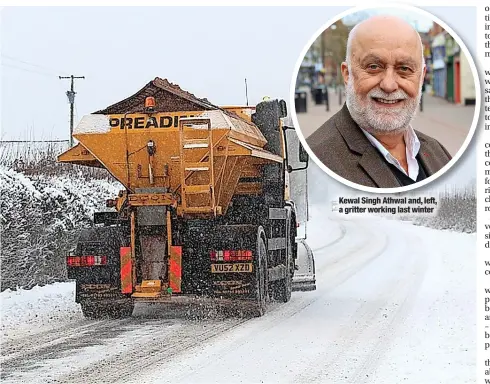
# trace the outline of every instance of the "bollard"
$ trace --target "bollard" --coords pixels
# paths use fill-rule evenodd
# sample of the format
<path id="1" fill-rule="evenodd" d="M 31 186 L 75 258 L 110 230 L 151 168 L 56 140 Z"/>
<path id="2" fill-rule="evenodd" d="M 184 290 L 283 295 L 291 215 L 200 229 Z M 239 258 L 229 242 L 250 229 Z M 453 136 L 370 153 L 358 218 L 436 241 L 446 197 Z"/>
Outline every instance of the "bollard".
<path id="1" fill-rule="evenodd" d="M 326 87 L 325 92 L 325 96 L 324 94 L 325 99 L 326 109 L 327 112 L 330 111 L 329 102 L 329 94 L 328 87 Z"/>
<path id="2" fill-rule="evenodd" d="M 339 85 L 338 92 L 338 98 L 339 106 L 342 106 L 342 89 Z"/>
<path id="3" fill-rule="evenodd" d="M 296 113 L 306 113 L 307 111 L 307 93 L 302 91 L 296 91 L 295 94 L 295 109 Z"/>
<path id="4" fill-rule="evenodd" d="M 314 96 L 315 104 L 317 105 L 321 105 L 323 102 L 323 89 L 319 87 L 315 89 Z"/>

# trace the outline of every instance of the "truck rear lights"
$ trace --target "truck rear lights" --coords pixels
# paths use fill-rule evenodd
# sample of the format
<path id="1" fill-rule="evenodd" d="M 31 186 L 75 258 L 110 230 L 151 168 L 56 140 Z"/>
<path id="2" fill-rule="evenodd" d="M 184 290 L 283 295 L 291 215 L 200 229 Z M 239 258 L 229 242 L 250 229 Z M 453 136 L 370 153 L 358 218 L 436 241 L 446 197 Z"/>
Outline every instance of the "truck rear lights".
<path id="1" fill-rule="evenodd" d="M 90 256 L 68 256 L 67 259 L 67 264 L 69 267 L 73 267 L 94 266 L 107 265 L 107 256 L 94 256 L 88 255 Z"/>
<path id="2" fill-rule="evenodd" d="M 211 261 L 248 261 L 252 260 L 252 250 L 213 250 L 209 252 Z"/>

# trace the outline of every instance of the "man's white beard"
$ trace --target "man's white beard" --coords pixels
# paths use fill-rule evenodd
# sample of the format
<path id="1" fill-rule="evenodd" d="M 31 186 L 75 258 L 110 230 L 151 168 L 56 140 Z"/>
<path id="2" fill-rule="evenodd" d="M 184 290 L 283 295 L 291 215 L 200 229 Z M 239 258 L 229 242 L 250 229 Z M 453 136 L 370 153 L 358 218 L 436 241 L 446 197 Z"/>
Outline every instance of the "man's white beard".
<path id="1" fill-rule="evenodd" d="M 354 121 L 363 129 L 371 133 L 386 134 L 398 134 L 403 132 L 408 128 L 410 123 L 415 116 L 422 94 L 421 89 L 415 98 L 411 98 L 401 89 L 391 93 L 387 93 L 381 90 L 379 86 L 371 90 L 367 95 L 364 100 L 355 92 L 352 75 L 349 78 L 346 89 L 346 103 L 349 111 Z M 372 97 L 381 98 L 390 100 L 399 99 L 405 99 L 402 106 L 385 108 L 376 107 L 375 102 Z"/>

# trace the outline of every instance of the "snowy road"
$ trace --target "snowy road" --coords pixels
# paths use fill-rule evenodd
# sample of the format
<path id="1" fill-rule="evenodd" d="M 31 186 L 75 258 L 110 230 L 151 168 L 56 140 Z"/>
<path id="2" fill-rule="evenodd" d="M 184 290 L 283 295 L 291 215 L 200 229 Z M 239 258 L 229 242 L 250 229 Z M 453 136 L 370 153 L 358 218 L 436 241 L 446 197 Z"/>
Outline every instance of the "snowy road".
<path id="1" fill-rule="evenodd" d="M 174 313 L 167 313 L 159 306 L 141 306 L 136 308 L 133 318 L 124 320 L 87 321 L 72 313 L 53 331 L 50 324 L 35 327 L 35 319 L 29 324 L 18 324 L 23 333 L 6 330 L 3 323 L 2 368 L 1 378 L 3 383 L 103 383 L 107 382 L 150 383 L 160 382 L 185 383 L 235 382 L 357 383 L 393 384 L 398 383 L 475 383 L 475 286 L 474 236 L 433 230 L 401 222 L 378 219 L 327 220 L 321 211 L 312 211 L 318 214 L 312 222 L 310 244 L 314 250 L 317 270 L 317 291 L 294 294 L 290 303 L 273 304 L 262 318 L 247 320 L 214 317 L 194 319 Z M 7 310 L 6 321 L 14 323 Z"/>

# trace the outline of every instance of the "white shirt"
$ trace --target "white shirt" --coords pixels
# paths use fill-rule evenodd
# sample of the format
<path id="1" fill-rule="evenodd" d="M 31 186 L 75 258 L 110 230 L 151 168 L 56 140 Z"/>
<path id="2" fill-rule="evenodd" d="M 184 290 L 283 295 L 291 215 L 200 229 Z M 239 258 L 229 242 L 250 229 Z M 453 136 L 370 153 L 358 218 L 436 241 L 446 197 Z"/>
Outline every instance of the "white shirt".
<path id="1" fill-rule="evenodd" d="M 412 127 L 410 126 L 404 133 L 404 137 L 406 148 L 406 155 L 408 167 L 408 174 L 395 157 L 391 155 L 389 151 L 371 134 L 363 129 L 361 129 L 362 131 L 373 146 L 377 148 L 387 162 L 393 165 L 413 180 L 416 181 L 419 173 L 419 165 L 416 158 L 420 148 L 420 143 Z"/>

